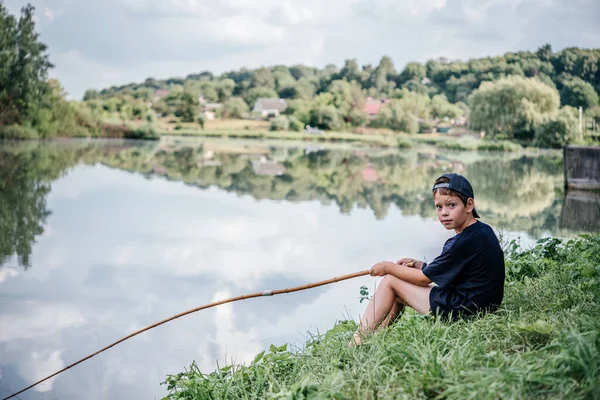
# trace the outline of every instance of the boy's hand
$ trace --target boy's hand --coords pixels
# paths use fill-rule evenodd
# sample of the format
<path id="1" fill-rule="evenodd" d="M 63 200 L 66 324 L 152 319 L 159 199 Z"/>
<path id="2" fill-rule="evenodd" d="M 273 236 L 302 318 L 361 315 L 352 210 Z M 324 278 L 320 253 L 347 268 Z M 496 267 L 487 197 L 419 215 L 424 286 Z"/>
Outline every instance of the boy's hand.
<path id="1" fill-rule="evenodd" d="M 412 267 L 421 270 L 424 262 L 410 258 L 403 258 L 397 261 L 398 266 L 399 265 L 407 266 L 408 267 Z"/>
<path id="2" fill-rule="evenodd" d="M 383 276 L 387 274 L 389 268 L 394 266 L 397 265 L 392 262 L 386 261 L 382 261 L 377 263 L 371 268 L 370 273 L 371 276 Z"/>

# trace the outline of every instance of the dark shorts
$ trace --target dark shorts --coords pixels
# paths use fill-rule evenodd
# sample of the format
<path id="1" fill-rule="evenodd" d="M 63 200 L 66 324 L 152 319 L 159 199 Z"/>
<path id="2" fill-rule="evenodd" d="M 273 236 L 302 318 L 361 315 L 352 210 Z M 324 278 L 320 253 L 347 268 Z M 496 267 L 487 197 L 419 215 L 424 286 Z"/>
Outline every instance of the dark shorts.
<path id="1" fill-rule="evenodd" d="M 442 288 L 438 286 L 434 286 L 430 292 L 429 296 L 430 306 L 430 311 L 433 315 L 446 320 L 454 320 L 471 317 L 478 314 L 495 311 L 498 307 L 491 305 L 481 307 L 476 305 L 470 301 L 467 301 L 455 292 Z"/>

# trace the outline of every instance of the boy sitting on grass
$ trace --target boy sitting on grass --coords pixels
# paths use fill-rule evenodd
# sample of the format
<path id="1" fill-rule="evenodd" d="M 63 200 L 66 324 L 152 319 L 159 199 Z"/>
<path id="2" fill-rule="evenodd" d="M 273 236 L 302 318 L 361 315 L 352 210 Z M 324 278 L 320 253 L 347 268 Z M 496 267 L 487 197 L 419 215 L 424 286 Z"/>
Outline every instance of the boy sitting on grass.
<path id="1" fill-rule="evenodd" d="M 454 319 L 497 310 L 502 301 L 504 292 L 505 269 L 503 252 L 498 240 L 490 226 L 476 220 L 479 216 L 475 209 L 473 189 L 468 181 L 464 176 L 452 173 L 443 175 L 436 180 L 433 187 L 433 197 L 439 221 L 448 229 L 454 229 L 457 235 L 447 240 L 443 247 L 442 253 L 429 264 L 409 258 L 402 258 L 395 263 L 387 261 L 376 263 L 371 270 L 371 276 L 384 276 L 374 295 L 366 309 L 350 345 L 359 345 L 366 331 L 372 332 L 387 326 L 400 315 L 407 304 L 422 314 L 432 313 L 446 319 Z"/>

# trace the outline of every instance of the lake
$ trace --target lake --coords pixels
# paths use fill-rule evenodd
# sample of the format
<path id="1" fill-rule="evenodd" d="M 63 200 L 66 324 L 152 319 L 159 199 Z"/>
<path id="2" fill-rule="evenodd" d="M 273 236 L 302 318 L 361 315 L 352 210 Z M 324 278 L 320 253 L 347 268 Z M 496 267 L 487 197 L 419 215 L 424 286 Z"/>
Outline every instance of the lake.
<path id="1" fill-rule="evenodd" d="M 370 268 L 375 262 L 407 256 L 432 261 L 451 234 L 436 219 L 430 192 L 434 178 L 450 170 L 466 175 L 473 184 L 478 212 L 506 241 L 518 238 L 525 247 L 546 236 L 570 237 L 598 228 L 598 220 L 566 218 L 561 152 L 511 153 L 453 152 L 427 147 L 406 150 L 370 149 L 341 144 L 253 142 L 169 138 L 156 143 L 80 140 L 0 145 L 0 392 L 3 398 L 138 329 L 178 313 L 220 299 L 264 290 L 291 287 Z M 20 395 L 20 399 L 155 399 L 165 395 L 164 377 L 184 370 L 194 359 L 202 370 L 210 373 L 218 363 L 247 362 L 272 344 L 301 346 L 310 333 L 324 332 L 340 320 L 358 317 L 366 305 L 358 302 L 362 284 L 373 290 L 377 280 L 368 276 L 306 291 L 233 303 L 183 317 L 127 341 Z"/>

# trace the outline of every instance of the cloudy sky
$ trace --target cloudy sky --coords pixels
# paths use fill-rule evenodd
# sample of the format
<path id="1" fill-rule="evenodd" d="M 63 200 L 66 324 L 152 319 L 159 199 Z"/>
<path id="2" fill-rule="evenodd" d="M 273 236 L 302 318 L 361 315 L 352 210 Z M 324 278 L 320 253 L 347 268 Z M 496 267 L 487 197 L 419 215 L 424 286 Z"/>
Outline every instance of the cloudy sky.
<path id="1" fill-rule="evenodd" d="M 502 54 L 507 51 L 534 50 L 548 42 L 557 50 L 571 46 L 600 48 L 600 1 L 594 0 L 257 0 L 3 0 L 13 14 L 29 1 L 37 8 L 38 28 L 45 43 L 49 45 L 52 61 L 56 66 L 52 74 L 60 79 L 72 98 L 80 98 L 85 89 L 142 81 L 148 77 L 165 78 L 209 70 L 215 73 L 247 67 L 266 65 L 302 63 L 321 67 L 329 63 L 341 65 L 345 59 L 356 58 L 360 64 L 377 64 L 382 55 L 390 55 L 399 70 L 408 62 L 443 56 L 453 59 Z"/>

